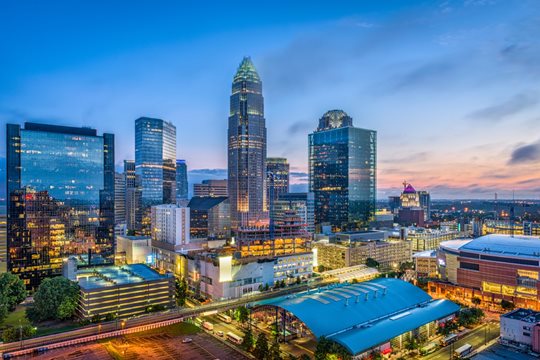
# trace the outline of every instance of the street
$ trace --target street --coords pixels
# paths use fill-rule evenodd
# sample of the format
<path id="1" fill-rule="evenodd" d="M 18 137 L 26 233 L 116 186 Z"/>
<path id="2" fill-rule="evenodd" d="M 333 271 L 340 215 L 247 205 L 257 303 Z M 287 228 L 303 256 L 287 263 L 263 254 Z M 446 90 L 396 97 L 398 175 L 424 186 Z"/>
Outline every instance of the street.
<path id="1" fill-rule="evenodd" d="M 447 346 L 431 354 L 424 357 L 423 359 L 436 360 L 444 360 L 451 359 L 452 352 L 456 349 L 467 343 L 473 346 L 473 350 L 499 336 L 500 328 L 499 323 L 488 323 L 473 330 L 462 338 L 454 343 Z"/>

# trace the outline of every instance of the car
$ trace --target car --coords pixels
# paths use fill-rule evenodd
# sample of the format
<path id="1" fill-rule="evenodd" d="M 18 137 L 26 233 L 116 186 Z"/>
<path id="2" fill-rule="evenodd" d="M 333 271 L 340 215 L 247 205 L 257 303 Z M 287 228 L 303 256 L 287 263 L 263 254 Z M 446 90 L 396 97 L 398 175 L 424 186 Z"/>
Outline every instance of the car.
<path id="1" fill-rule="evenodd" d="M 184 338 L 182 341 L 182 343 L 189 343 L 193 341 L 193 339 L 189 338 Z"/>
<path id="2" fill-rule="evenodd" d="M 216 334 L 221 337 L 225 336 L 224 335 L 223 331 L 216 331 Z"/>

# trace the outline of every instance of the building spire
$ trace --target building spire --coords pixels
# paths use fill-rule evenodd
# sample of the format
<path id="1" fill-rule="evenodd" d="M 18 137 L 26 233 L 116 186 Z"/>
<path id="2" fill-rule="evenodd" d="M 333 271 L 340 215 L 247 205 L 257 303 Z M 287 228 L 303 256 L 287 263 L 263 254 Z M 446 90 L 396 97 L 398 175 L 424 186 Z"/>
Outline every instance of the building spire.
<path id="1" fill-rule="evenodd" d="M 246 81 L 244 80 L 251 81 L 260 82 L 260 78 L 256 69 L 250 57 L 249 56 L 245 56 L 240 64 L 234 77 L 234 82 L 239 81 Z"/>

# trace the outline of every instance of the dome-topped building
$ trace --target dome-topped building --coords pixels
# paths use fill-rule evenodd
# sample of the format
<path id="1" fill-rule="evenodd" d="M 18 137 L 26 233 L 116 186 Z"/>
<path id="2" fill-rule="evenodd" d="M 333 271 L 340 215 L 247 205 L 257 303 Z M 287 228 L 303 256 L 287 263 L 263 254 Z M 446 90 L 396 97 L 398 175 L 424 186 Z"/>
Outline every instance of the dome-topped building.
<path id="1" fill-rule="evenodd" d="M 319 123 L 317 130 L 318 131 L 333 129 L 338 128 L 353 126 L 352 122 L 352 118 L 346 113 L 342 110 L 329 110 L 320 118 Z"/>

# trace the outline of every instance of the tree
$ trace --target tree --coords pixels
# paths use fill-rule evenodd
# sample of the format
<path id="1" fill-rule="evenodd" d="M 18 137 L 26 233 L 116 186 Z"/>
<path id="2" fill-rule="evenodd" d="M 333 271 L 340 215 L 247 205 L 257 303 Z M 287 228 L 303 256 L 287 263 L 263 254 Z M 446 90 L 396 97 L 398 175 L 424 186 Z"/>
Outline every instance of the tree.
<path id="1" fill-rule="evenodd" d="M 244 306 L 239 306 L 235 311 L 234 316 L 235 314 L 235 319 L 242 324 L 244 324 L 248 321 L 249 317 L 249 313 L 248 309 Z"/>
<path id="2" fill-rule="evenodd" d="M 16 306 L 22 302 L 27 296 L 27 292 L 23 281 L 17 276 L 7 272 L 0 274 L 0 323 L 4 320 L 8 313 L 15 310 Z"/>
<path id="3" fill-rule="evenodd" d="M 254 339 L 253 334 L 250 328 L 248 328 L 248 329 L 245 333 L 243 341 L 241 345 L 241 346 L 244 350 L 249 351 L 251 350 L 254 344 Z"/>
<path id="4" fill-rule="evenodd" d="M 34 295 L 34 302 L 33 306 L 27 309 L 27 315 L 30 320 L 38 322 L 48 320 L 62 320 L 72 318 L 75 314 L 75 312 L 79 298 L 79 288 L 78 284 L 63 277 L 45 278 Z"/>
<path id="5" fill-rule="evenodd" d="M 22 338 L 24 339 L 32 337 L 35 334 L 36 330 L 34 327 L 28 324 L 26 324 L 21 327 L 10 327 L 3 330 L 2 335 L 2 341 L 6 343 L 12 342 L 20 340 L 21 334 L 22 332 Z"/>
<path id="6" fill-rule="evenodd" d="M 475 298 L 472 298 L 471 302 L 476 306 L 480 305 L 481 301 L 482 300 L 478 297 L 473 297 Z"/>
<path id="7" fill-rule="evenodd" d="M 515 307 L 514 303 L 503 299 L 500 304 L 502 309 L 505 310 L 510 311 L 514 309 Z"/>
<path id="8" fill-rule="evenodd" d="M 264 291 L 268 291 L 269 289 L 269 285 L 267 282 L 264 287 Z"/>
<path id="9" fill-rule="evenodd" d="M 180 278 L 176 278 L 175 285 L 175 292 L 176 302 L 177 306 L 184 306 L 186 301 L 187 295 L 187 290 L 188 288 L 186 280 L 184 278 L 178 279 Z"/>
<path id="10" fill-rule="evenodd" d="M 274 341 L 269 350 L 269 354 L 268 359 L 271 360 L 282 360 L 279 344 L 277 341 Z"/>
<path id="11" fill-rule="evenodd" d="M 267 359 L 267 358 L 269 354 L 268 341 L 266 336 L 264 333 L 260 333 L 257 338 L 257 339 L 254 350 L 253 349 L 253 354 L 256 358 L 257 359 L 262 360 Z"/>
<path id="12" fill-rule="evenodd" d="M 290 354 L 289 355 L 287 359 L 288 360 L 299 360 L 298 357 L 294 356 L 296 355 Z"/>
<path id="13" fill-rule="evenodd" d="M 371 258 L 367 258 L 366 261 L 366 266 L 374 268 L 378 268 L 380 264 L 375 259 Z"/>
<path id="14" fill-rule="evenodd" d="M 297 276 L 296 279 L 296 284 L 301 284 L 301 280 L 300 276 Z"/>
<path id="15" fill-rule="evenodd" d="M 318 265 L 317 268 L 317 272 L 324 272 L 326 268 L 324 268 L 326 267 L 322 265 Z"/>
<path id="16" fill-rule="evenodd" d="M 310 360 L 312 359 L 308 356 L 310 355 L 308 355 L 304 353 L 304 354 L 301 355 L 299 359 L 300 360 Z"/>

